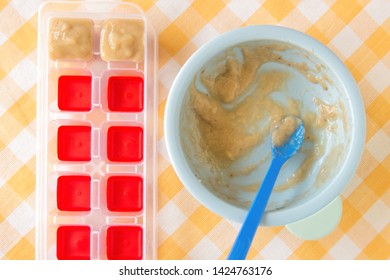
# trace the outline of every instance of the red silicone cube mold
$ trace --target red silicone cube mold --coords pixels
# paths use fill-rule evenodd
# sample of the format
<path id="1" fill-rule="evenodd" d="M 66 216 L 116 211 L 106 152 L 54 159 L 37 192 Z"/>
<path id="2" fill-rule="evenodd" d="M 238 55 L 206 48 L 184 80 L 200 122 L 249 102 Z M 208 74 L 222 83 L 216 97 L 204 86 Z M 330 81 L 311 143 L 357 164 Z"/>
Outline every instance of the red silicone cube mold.
<path id="1" fill-rule="evenodd" d="M 62 211 L 91 211 L 90 202 L 90 191 L 91 177 L 82 175 L 69 175 L 58 177 L 57 182 L 57 208 Z"/>
<path id="2" fill-rule="evenodd" d="M 86 226 L 60 226 L 57 230 L 57 258 L 60 260 L 86 260 L 90 259 L 90 237 L 91 231 L 90 227 Z"/>
<path id="3" fill-rule="evenodd" d="M 112 226 L 107 229 L 107 238 L 106 242 L 107 252 L 107 259 L 112 260 L 141 260 L 143 256 L 143 231 L 141 227 L 137 226 Z"/>
<path id="4" fill-rule="evenodd" d="M 113 76 L 108 79 L 108 90 L 107 94 L 108 102 L 108 106 L 109 110 L 113 111 L 128 112 L 140 112 L 143 110 L 144 82 L 142 77 L 120 76 Z"/>
<path id="5" fill-rule="evenodd" d="M 58 82 L 58 109 L 66 111 L 91 111 L 91 76 L 78 76 L 70 75 L 68 76 L 60 76 Z"/>
<path id="6" fill-rule="evenodd" d="M 116 212 L 138 212 L 142 210 L 143 206 L 143 181 L 141 177 L 135 176 L 110 176 L 107 181 L 107 206 L 108 210 Z"/>
<path id="7" fill-rule="evenodd" d="M 140 162 L 143 158 L 143 128 L 136 126 L 113 126 L 108 128 L 107 139 L 107 157 L 110 161 L 119 162 Z"/>
<path id="8" fill-rule="evenodd" d="M 91 157 L 91 126 L 59 126 L 58 130 L 57 149 L 58 159 L 64 161 L 90 161 Z"/>

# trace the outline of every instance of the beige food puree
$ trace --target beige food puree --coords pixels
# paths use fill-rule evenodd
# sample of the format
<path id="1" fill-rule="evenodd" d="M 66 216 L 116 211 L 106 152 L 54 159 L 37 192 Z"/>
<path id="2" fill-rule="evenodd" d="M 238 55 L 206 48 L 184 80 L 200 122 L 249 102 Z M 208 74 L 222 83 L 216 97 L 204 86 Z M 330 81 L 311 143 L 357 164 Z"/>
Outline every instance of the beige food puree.
<path id="1" fill-rule="evenodd" d="M 122 19 L 111 19 L 104 22 L 101 33 L 100 50 L 102 59 L 106 61 L 132 61 L 138 63 L 143 62 L 144 52 L 144 23 L 142 20 Z"/>
<path id="2" fill-rule="evenodd" d="M 240 169 L 232 168 L 236 162 L 250 155 L 254 148 L 265 143 L 271 138 L 271 128 L 287 116 L 291 116 L 284 125 L 279 127 L 274 137 L 277 145 L 282 145 L 297 125 L 291 120 L 298 116 L 304 123 L 306 131 L 304 145 L 301 152 L 305 156 L 300 165 L 283 184 L 276 186 L 276 190 L 283 190 L 305 180 L 310 173 L 314 165 L 328 157 L 326 149 L 327 141 L 323 138 L 326 133 L 337 133 L 338 121 L 345 118 L 340 102 L 326 103 L 327 92 L 331 82 L 327 75 L 321 75 L 322 65 L 317 65 L 314 70 L 305 63 L 292 62 L 284 58 L 281 53 L 295 47 L 291 45 L 274 42 L 266 44 L 247 43 L 231 47 L 204 67 L 195 77 L 190 87 L 187 107 L 182 112 L 182 128 L 186 138 L 182 138 L 182 144 L 191 166 L 202 182 L 224 199 L 241 207 L 248 207 L 250 201 L 238 201 L 238 190 L 256 191 L 262 180 L 250 186 L 238 184 L 226 179 L 246 175 L 256 170 L 256 162 Z M 304 109 L 302 100 L 288 92 L 288 82 L 292 77 L 291 70 L 302 76 L 309 84 L 318 84 L 319 94 L 305 93 L 313 108 L 312 110 Z M 217 175 L 206 179 L 198 171 L 205 165 Z M 270 160 L 270 154 L 266 154 L 258 160 L 258 165 Z M 275 98 L 275 94 L 283 95 L 283 102 Z M 271 63 L 279 66 L 271 68 L 263 67 Z M 198 159 L 196 163 L 190 158 L 194 156 Z M 325 178 L 322 172 L 321 179 Z"/>
<path id="3" fill-rule="evenodd" d="M 55 18 L 50 21 L 49 40 L 49 55 L 52 60 L 83 60 L 87 61 L 91 59 L 93 55 L 93 21 L 89 19 L 73 19 Z"/>

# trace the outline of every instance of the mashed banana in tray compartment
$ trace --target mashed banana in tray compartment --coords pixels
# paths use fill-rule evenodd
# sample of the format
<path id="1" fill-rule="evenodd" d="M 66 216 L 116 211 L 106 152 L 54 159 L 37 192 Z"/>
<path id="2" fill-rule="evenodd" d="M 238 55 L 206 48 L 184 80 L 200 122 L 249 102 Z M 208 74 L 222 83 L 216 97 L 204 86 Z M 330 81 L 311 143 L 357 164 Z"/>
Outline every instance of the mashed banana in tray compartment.
<path id="1" fill-rule="evenodd" d="M 101 56 L 104 61 L 132 61 L 138 63 L 142 62 L 144 58 L 144 21 L 137 19 L 111 19 L 105 21 L 102 28 L 101 35 L 100 46 Z"/>
<path id="2" fill-rule="evenodd" d="M 82 60 L 87 61 L 91 59 L 93 55 L 93 20 L 89 19 L 65 18 L 54 18 L 50 21 L 49 34 L 49 57 L 53 60 Z"/>
<path id="3" fill-rule="evenodd" d="M 303 121 L 306 131 L 304 144 L 296 160 L 297 166 L 287 177 L 275 186 L 275 190 L 283 191 L 304 182 L 308 177 L 313 177 L 318 184 L 324 183 L 337 166 L 343 136 L 347 126 L 342 99 L 329 93 L 329 88 L 333 87 L 333 83 L 324 70 L 324 66 L 311 59 L 309 53 L 292 45 L 275 41 L 258 42 L 254 41 L 233 46 L 215 57 L 196 74 L 188 90 L 188 94 L 181 113 L 181 143 L 189 163 L 197 176 L 213 193 L 227 201 L 241 207 L 247 208 L 250 204 L 249 198 L 240 194 L 244 192 L 256 192 L 263 179 L 259 177 L 251 184 L 239 183 L 248 181 L 234 179 L 258 174 L 260 170 L 266 170 L 271 158 L 271 129 L 277 123 L 289 116 L 298 117 Z M 296 124 L 288 123 L 278 129 L 277 145 L 286 142 L 285 135 L 289 135 Z M 261 145 L 263 149 L 256 161 L 248 160 Z"/>

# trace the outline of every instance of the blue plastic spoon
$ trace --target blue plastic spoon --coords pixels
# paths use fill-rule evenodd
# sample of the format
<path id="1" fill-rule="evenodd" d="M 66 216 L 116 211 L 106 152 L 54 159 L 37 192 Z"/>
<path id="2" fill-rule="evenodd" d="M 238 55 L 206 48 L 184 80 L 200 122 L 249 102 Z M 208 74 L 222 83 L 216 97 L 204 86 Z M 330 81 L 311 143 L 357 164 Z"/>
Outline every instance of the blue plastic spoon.
<path id="1" fill-rule="evenodd" d="M 268 171 L 248 212 L 244 222 L 227 259 L 230 260 L 244 260 L 248 252 L 255 234 L 259 225 L 272 191 L 279 172 L 284 163 L 298 151 L 302 145 L 304 138 L 305 131 L 303 123 L 300 119 L 296 128 L 287 141 L 280 146 L 276 146 L 272 142 L 272 160 Z"/>

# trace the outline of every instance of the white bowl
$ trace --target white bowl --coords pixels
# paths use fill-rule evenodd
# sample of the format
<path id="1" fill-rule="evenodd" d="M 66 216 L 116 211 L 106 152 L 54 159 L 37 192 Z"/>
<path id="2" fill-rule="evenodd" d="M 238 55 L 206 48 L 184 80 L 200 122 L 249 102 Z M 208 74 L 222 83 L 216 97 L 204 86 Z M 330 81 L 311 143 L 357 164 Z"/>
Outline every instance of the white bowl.
<path id="1" fill-rule="evenodd" d="M 324 186 L 302 193 L 294 193 L 294 187 L 284 193 L 272 194 L 269 204 L 274 203 L 279 206 L 268 208 L 262 219 L 261 226 L 284 225 L 303 219 L 315 213 L 339 196 L 355 172 L 361 157 L 365 140 L 365 113 L 363 103 L 357 86 L 352 76 L 343 63 L 326 47 L 318 41 L 303 33 L 287 28 L 275 26 L 250 26 L 234 30 L 221 35 L 203 46 L 194 53 L 184 65 L 178 74 L 170 90 L 165 111 L 165 139 L 167 148 L 173 167 L 181 181 L 190 193 L 209 209 L 218 214 L 233 221 L 243 222 L 248 209 L 239 207 L 221 198 L 213 192 L 196 177 L 189 161 L 197 158 L 186 157 L 181 141 L 182 130 L 180 125 L 182 108 L 190 85 L 196 73 L 208 62 L 227 48 L 240 43 L 258 40 L 271 40 L 289 43 L 305 50 L 326 66 L 327 75 L 331 77 L 337 91 L 341 93 L 344 104 L 348 130 L 341 140 L 345 145 L 343 150 L 342 161 L 335 172 Z"/>

